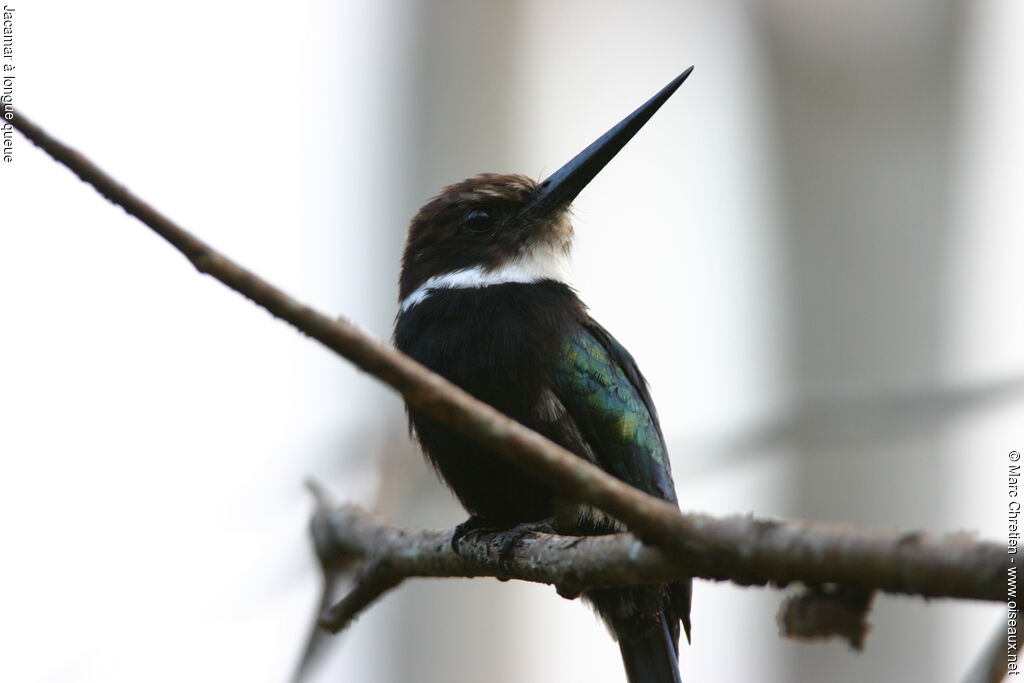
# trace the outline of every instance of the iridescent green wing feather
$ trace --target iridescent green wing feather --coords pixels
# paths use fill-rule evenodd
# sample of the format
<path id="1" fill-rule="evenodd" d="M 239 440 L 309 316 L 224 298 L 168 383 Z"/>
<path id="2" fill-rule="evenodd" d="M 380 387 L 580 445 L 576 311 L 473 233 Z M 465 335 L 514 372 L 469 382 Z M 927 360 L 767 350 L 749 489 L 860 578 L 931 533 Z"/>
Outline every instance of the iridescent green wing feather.
<path id="1" fill-rule="evenodd" d="M 631 356 L 607 331 L 595 324 L 579 328 L 565 340 L 554 376 L 557 396 L 595 456 L 599 466 L 626 482 L 648 493 L 674 502 L 676 498 L 671 477 L 669 460 L 655 411 L 644 381 Z"/>

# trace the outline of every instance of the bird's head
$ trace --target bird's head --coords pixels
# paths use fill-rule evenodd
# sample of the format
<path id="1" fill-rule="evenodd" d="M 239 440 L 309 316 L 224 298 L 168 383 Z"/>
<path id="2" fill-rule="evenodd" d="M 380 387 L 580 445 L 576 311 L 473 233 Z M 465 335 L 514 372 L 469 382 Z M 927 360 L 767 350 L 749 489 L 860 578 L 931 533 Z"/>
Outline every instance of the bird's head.
<path id="1" fill-rule="evenodd" d="M 481 174 L 445 188 L 420 209 L 411 221 L 403 256 L 400 283 L 400 297 L 403 311 L 428 296 L 431 289 L 485 286 L 507 282 L 535 282 L 547 279 L 565 281 L 573 233 L 569 217 L 571 202 L 652 116 L 690 74 L 691 67 L 548 178 L 539 183 L 522 175 Z"/>
<path id="2" fill-rule="evenodd" d="M 459 286 L 459 279 L 467 286 L 479 286 L 489 281 L 530 281 L 542 279 L 565 279 L 572 236 L 568 202 L 536 216 L 529 209 L 541 185 L 522 175 L 482 174 L 445 188 L 418 211 L 410 226 L 403 258 L 400 288 L 403 301 L 429 281 L 436 286 Z"/>

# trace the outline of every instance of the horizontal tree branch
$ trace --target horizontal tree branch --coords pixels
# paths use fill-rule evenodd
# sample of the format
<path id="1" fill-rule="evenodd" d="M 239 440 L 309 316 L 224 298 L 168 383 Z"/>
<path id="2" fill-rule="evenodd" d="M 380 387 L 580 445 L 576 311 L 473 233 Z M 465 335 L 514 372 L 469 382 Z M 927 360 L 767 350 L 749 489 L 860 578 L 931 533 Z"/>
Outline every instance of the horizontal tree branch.
<path id="1" fill-rule="evenodd" d="M 57 141 L 18 112 L 12 123 L 31 141 L 181 251 L 199 271 L 212 276 L 400 391 L 409 404 L 501 454 L 569 499 L 591 504 L 625 522 L 630 530 L 670 555 L 672 562 L 653 549 L 626 540 L 588 539 L 578 544 L 609 544 L 602 552 L 639 553 L 638 557 L 658 553 L 648 571 L 685 567 L 688 574 L 749 584 L 796 581 L 864 585 L 892 592 L 992 600 L 1001 599 L 1007 559 L 1001 546 L 975 541 L 965 536 L 935 537 L 919 533 L 869 531 L 846 525 L 769 521 L 750 518 L 717 519 L 703 515 L 684 515 L 674 506 L 635 489 L 507 417 L 392 348 L 368 336 L 350 322 L 329 317 L 301 303 L 218 252 L 152 208 L 80 154 Z M 419 549 L 442 541 L 442 537 L 408 536 Z M 456 561 L 437 548 L 428 564 Z M 598 580 L 600 570 L 595 565 L 591 570 L 577 569 L 587 581 Z M 546 570 L 535 563 L 522 578 L 539 577 Z M 643 573 L 629 576 L 629 583 L 648 580 Z"/>
<path id="2" fill-rule="evenodd" d="M 475 533 L 460 541 L 459 554 L 451 548 L 452 531 L 407 530 L 352 505 L 335 508 L 320 507 L 311 526 L 321 562 L 327 567 L 357 567 L 356 588 L 339 610 L 329 611 L 324 623 L 334 630 L 342 628 L 379 594 L 410 577 L 493 577 L 553 584 L 564 597 L 575 597 L 586 589 L 643 584 L 657 585 L 691 576 L 714 580 L 729 580 L 746 585 L 784 585 L 794 580 L 813 584 L 840 583 L 845 587 L 917 595 L 1000 600 L 1005 589 L 1005 548 L 963 535 L 937 536 L 820 523 L 758 519 L 748 516 L 719 518 L 698 514 L 683 515 L 696 531 L 693 547 L 737 546 L 739 552 L 724 554 L 695 549 L 673 557 L 629 534 L 583 537 L 530 533 L 501 556 L 502 533 Z"/>

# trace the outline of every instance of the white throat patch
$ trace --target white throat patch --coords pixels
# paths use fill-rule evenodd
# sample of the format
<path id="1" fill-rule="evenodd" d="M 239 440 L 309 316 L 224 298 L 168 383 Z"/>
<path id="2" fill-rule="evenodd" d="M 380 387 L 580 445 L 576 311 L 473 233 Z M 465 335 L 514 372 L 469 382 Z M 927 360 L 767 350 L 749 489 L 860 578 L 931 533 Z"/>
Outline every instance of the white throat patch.
<path id="1" fill-rule="evenodd" d="M 400 311 L 404 312 L 427 298 L 435 289 L 452 289 L 475 288 L 507 283 L 530 283 L 548 279 L 563 282 L 568 282 L 569 253 L 565 247 L 541 244 L 535 246 L 501 267 L 491 270 L 486 270 L 481 266 L 463 269 L 430 278 L 401 302 Z"/>

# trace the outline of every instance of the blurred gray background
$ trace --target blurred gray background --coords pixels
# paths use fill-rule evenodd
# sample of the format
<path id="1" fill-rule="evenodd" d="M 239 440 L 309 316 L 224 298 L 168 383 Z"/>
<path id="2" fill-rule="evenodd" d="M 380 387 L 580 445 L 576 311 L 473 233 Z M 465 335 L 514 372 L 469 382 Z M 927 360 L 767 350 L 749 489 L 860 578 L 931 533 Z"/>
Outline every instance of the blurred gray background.
<path id="1" fill-rule="evenodd" d="M 1024 92 L 1020 85 L 1024 5 L 1014 1 L 930 1 L 458 2 L 140 3 L 39 0 L 15 5 L 16 106 L 182 224 L 299 298 L 388 338 L 395 308 L 398 261 L 408 217 L 441 186 L 482 171 L 548 174 L 691 63 L 693 77 L 576 202 L 575 284 L 602 322 L 633 352 L 654 387 L 684 509 L 807 518 L 1005 537 L 1005 454 L 1024 445 L 1024 317 L 1019 313 Z M 410 444 L 398 397 L 192 268 L 160 240 L 18 137 L 14 163 L 0 168 L 0 288 L 4 309 L 0 353 L 0 679 L 7 681 L 285 681 L 298 657 L 319 584 L 304 529 L 312 506 L 300 483 L 313 474 L 338 493 L 412 525 L 449 527 L 465 518 Z M 383 682 L 623 681 L 617 650 L 589 610 L 543 586 L 491 581 L 427 580 L 404 585 L 337 638 L 312 680 Z M 688 681 L 959 681 L 1000 618 L 1000 606 L 881 597 L 863 654 L 836 643 L 800 644 L 779 639 L 774 617 L 782 592 L 697 582 L 693 642 L 681 655 Z"/>

